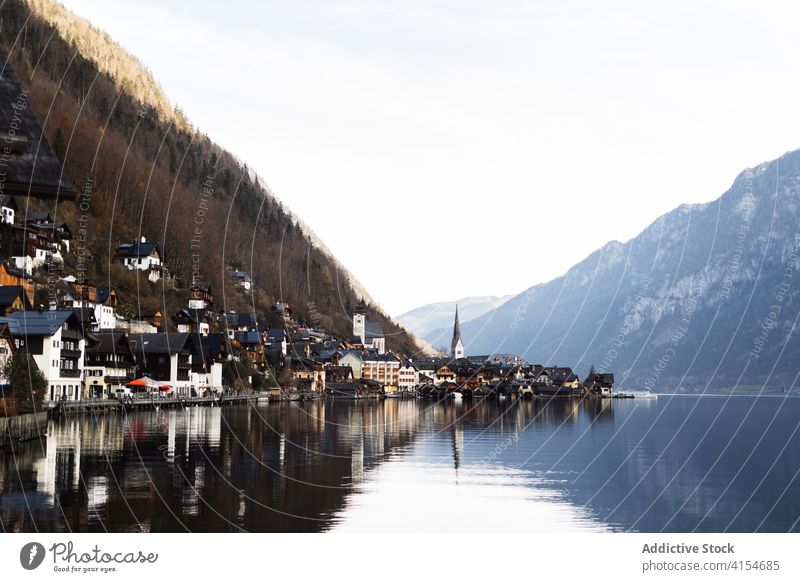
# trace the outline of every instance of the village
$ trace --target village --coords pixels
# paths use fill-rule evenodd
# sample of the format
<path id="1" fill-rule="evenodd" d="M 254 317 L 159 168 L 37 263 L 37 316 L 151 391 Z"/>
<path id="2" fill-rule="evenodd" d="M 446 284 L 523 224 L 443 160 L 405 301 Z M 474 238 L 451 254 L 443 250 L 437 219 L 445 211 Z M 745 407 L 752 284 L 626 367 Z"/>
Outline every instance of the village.
<path id="1" fill-rule="evenodd" d="M 387 340 L 379 323 L 369 321 L 368 306 L 362 301 L 352 311 L 352 337 L 336 338 L 321 329 L 295 321 L 290 305 L 277 302 L 264 320 L 254 313 L 215 310 L 214 294 L 207 283 L 192 284 L 188 304 L 176 313 L 142 312 L 132 318 L 119 315 L 120 295 L 113 287 L 91 285 L 66 275 L 53 284 L 51 305 L 34 305 L 33 269 L 51 266 L 69 252 L 71 234 L 67 224 L 56 222 L 46 213 L 34 213 L 17 225 L 18 208 L 12 195 L 0 198 L 4 228 L 14 232 L 14 256 L 0 268 L 0 371 L 19 350 L 31 355 L 47 383 L 43 401 L 46 406 L 91 400 L 178 399 L 212 399 L 233 391 L 267 394 L 274 399 L 329 397 L 356 398 L 369 396 L 451 398 L 611 395 L 614 374 L 591 372 L 582 382 L 570 367 L 533 365 L 512 354 L 466 356 L 456 310 L 450 354 L 415 358 L 387 350 Z M 114 259 L 155 283 L 167 273 L 158 244 L 142 239 L 119 244 Z M 3 376 L 0 386 L 5 412 L 14 411 L 14 388 Z M 246 272 L 230 268 L 229 278 L 245 291 L 254 284 Z M 168 316 L 175 331 L 166 331 Z"/>
<path id="2" fill-rule="evenodd" d="M 362 300 L 345 310 L 353 325 L 349 337 L 336 337 L 311 319 L 293 316 L 292 305 L 278 300 L 262 313 L 220 308 L 210 284 L 203 281 L 199 261 L 193 261 L 192 279 L 185 282 L 170 272 L 161 243 L 142 236 L 109 244 L 109 261 L 118 273 L 131 273 L 136 283 L 127 285 L 128 297 L 118 288 L 87 280 L 85 244 L 93 184 L 88 182 L 80 193 L 66 178 L 61 161 L 45 137 L 11 68 L 0 81 L 3 102 L 0 112 L 0 366 L 0 415 L 11 416 L 41 407 L 50 409 L 84 403 L 180 402 L 215 403 L 226 397 L 253 395 L 274 400 L 317 398 L 408 397 L 447 398 L 612 396 L 613 374 L 591 371 L 582 382 L 570 367 L 533 365 L 510 353 L 466 356 L 456 309 L 450 353 L 422 355 L 394 352 L 373 307 Z M 225 285 L 247 296 L 257 290 L 257 281 L 238 264 L 227 264 Z M 31 207 L 31 199 L 73 202 L 82 214 L 70 224 L 58 217 L 58 203 L 51 212 Z M 172 306 L 179 290 L 189 300 L 177 310 L 140 308 L 140 299 L 165 294 Z M 16 384 L 7 376 L 16 365 Z M 36 384 L 36 402 L 30 402 Z"/>

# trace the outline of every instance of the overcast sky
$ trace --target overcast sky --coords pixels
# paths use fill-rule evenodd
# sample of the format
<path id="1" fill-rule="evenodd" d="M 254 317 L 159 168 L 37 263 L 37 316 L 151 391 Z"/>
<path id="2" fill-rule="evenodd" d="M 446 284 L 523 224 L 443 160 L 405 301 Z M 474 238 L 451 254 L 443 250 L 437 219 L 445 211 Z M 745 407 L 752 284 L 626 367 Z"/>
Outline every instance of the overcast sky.
<path id="1" fill-rule="evenodd" d="M 800 76 L 796 69 L 800 48 L 800 6 L 781 2 L 637 2 L 418 0 L 307 0 L 247 2 L 68 0 L 64 4 L 101 27 L 142 60 L 195 125 L 258 171 L 278 196 L 308 224 L 390 313 L 396 314 L 428 302 L 517 292 L 560 274 L 610 239 L 629 240 L 662 214 L 685 202 L 705 202 L 720 196 L 741 170 L 800 146 Z"/>

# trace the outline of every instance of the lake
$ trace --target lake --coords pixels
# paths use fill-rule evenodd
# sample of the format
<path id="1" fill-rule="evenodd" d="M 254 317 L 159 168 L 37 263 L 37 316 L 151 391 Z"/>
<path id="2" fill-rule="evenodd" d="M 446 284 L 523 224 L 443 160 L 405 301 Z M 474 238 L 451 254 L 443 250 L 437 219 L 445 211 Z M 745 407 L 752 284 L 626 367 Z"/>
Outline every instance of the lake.
<path id="1" fill-rule="evenodd" d="M 51 421 L 46 440 L 26 443 L 0 453 L 0 521 L 3 531 L 74 532 L 133 531 L 165 532 L 468 531 L 582 531 L 707 532 L 798 531 L 800 518 L 800 399 L 777 397 L 724 397 L 663 396 L 629 400 L 571 399 L 465 402 L 412 400 L 337 400 L 159 411 L 69 417 Z"/>

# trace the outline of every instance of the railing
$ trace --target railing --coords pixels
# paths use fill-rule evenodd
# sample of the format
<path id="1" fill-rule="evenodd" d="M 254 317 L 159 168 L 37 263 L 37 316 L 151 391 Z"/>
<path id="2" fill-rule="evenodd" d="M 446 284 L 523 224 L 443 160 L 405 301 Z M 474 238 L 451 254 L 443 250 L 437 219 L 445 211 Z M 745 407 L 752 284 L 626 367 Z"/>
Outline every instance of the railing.
<path id="1" fill-rule="evenodd" d="M 62 357 L 71 358 L 80 358 L 81 354 L 80 350 L 75 350 L 63 348 L 61 350 L 61 355 Z"/>
<path id="2" fill-rule="evenodd" d="M 81 378 L 81 369 L 65 369 L 61 368 L 59 371 L 59 376 L 66 378 Z"/>

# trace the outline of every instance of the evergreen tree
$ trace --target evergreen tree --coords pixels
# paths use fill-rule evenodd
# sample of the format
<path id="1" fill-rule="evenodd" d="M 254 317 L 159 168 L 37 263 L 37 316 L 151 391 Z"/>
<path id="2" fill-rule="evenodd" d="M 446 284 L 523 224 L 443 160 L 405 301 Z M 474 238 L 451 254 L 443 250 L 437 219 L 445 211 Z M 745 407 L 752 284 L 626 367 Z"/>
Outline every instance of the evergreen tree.
<path id="1" fill-rule="evenodd" d="M 4 372 L 6 377 L 13 388 L 14 394 L 20 412 L 34 412 L 39 410 L 47 388 L 47 381 L 32 357 L 25 350 L 18 350 L 8 362 Z"/>

